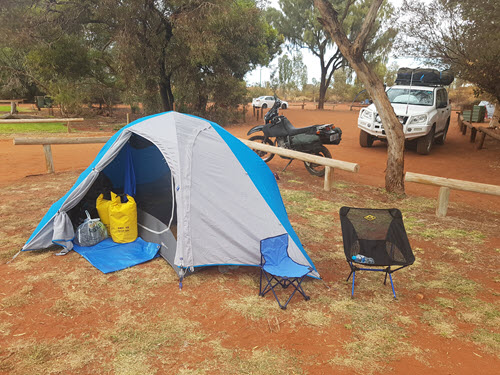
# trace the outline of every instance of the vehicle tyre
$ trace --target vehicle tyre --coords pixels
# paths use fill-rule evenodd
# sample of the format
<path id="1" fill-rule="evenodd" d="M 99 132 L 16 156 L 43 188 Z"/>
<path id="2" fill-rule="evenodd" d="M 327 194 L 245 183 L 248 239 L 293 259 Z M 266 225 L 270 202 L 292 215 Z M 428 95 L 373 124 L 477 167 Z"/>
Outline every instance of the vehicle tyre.
<path id="1" fill-rule="evenodd" d="M 248 139 L 252 141 L 270 145 L 270 146 L 274 146 L 273 142 L 268 138 L 267 139 L 263 136 L 257 135 L 258 136 L 253 136 Z M 276 155 L 274 154 L 262 151 L 254 150 L 257 154 L 263 161 L 267 163 L 268 162 Z"/>
<path id="2" fill-rule="evenodd" d="M 262 109 L 266 109 L 267 108 L 267 104 L 265 103 L 263 103 L 261 107 Z"/>
<path id="3" fill-rule="evenodd" d="M 360 130 L 359 141 L 361 147 L 372 147 L 374 141 L 374 137 L 368 133 L 362 130 Z"/>
<path id="4" fill-rule="evenodd" d="M 427 155 L 430 153 L 434 141 L 435 127 L 433 126 L 431 130 L 426 136 L 422 137 L 417 140 L 417 153 L 423 155 Z"/>
<path id="5" fill-rule="evenodd" d="M 448 119 L 442 134 L 437 138 L 435 139 L 435 143 L 441 145 L 443 145 L 445 142 L 447 135 L 448 130 L 449 128 L 450 120 L 448 117 Z"/>
<path id="6" fill-rule="evenodd" d="M 286 108 L 287 110 L 287 105 L 286 104 L 282 104 L 281 108 L 285 110 Z"/>
<path id="7" fill-rule="evenodd" d="M 315 176 L 322 177 L 325 175 L 325 167 L 321 165 L 316 164 L 307 162 L 304 162 L 305 167 L 307 171 L 311 174 Z M 314 155 L 320 156 L 328 158 L 332 158 L 330 151 L 324 146 L 323 147 L 322 145 L 320 150 L 314 153 Z"/>

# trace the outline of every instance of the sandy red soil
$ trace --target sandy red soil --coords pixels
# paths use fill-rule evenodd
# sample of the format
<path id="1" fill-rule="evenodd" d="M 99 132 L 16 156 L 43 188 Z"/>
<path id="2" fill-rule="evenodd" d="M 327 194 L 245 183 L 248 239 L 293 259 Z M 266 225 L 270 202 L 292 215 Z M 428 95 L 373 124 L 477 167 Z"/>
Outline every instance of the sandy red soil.
<path id="1" fill-rule="evenodd" d="M 418 155 L 415 150 L 408 149 L 405 154 L 405 171 L 496 185 L 500 185 L 500 142 L 487 137 L 484 149 L 476 151 L 468 136 L 460 134 L 457 124 L 457 115 L 453 113 L 450 129 L 445 145 L 441 146 L 435 145 L 429 156 Z M 300 110 L 298 106 L 282 111 L 296 127 L 325 123 L 333 123 L 343 130 L 343 140 L 338 146 L 329 146 L 334 159 L 358 163 L 361 170 L 356 174 L 339 170 L 334 171 L 337 179 L 382 187 L 385 183 L 385 172 L 387 149 L 386 144 L 376 141 L 372 148 L 360 148 L 358 141 L 359 131 L 356 124 L 358 114 L 357 110 L 350 111 L 346 105 L 337 105 L 334 110 L 319 111 L 311 109 Z M 45 173 L 45 160 L 41 146 L 14 146 L 10 139 L 0 139 L 0 185 L 17 181 L 27 176 Z M 102 146 L 97 144 L 88 145 L 53 145 L 52 150 L 56 172 L 83 169 L 92 161 Z M 450 201 L 467 203 L 478 208 L 487 209 L 493 206 L 500 207 L 500 197 L 454 190 L 451 194 Z M 438 187 L 412 183 L 406 183 L 407 194 L 431 197 L 437 197 Z M 246 124 L 227 128 L 231 133 L 239 137 L 248 138 L 245 133 L 253 126 L 262 123 L 262 120 L 256 120 L 249 111 Z M 268 164 L 273 171 L 279 171 L 285 167 L 287 161 L 276 157 Z M 288 168 L 299 173 L 307 173 L 301 162 L 296 161 Z M 321 180 L 317 179 L 317 183 L 321 185 Z"/>
<path id="2" fill-rule="evenodd" d="M 331 347 L 338 347 L 349 338 L 341 321 L 336 326 L 338 333 L 324 335 L 324 345 L 314 341 L 313 328 L 298 331 L 285 326 L 279 335 L 261 331 L 256 323 L 244 321 L 236 314 L 221 310 L 219 298 L 209 298 L 203 286 L 192 285 L 189 292 L 204 302 L 204 309 L 193 309 L 193 317 L 204 326 L 227 332 L 228 341 L 223 344 L 248 350 L 265 344 L 283 348 L 283 337 L 289 344 L 286 348 L 295 350 L 309 357 L 317 357 L 324 360 L 331 355 Z M 405 157 L 405 170 L 413 172 L 477 182 L 500 185 L 500 143 L 487 138 L 484 150 L 476 151 L 467 138 L 458 131 L 454 113 L 446 145 L 435 146 L 429 156 L 418 155 L 414 150 L 407 150 Z M 334 171 L 336 180 L 383 187 L 386 158 L 386 145 L 377 141 L 372 148 L 361 148 L 358 143 L 358 130 L 356 124 L 358 111 L 351 111 L 345 106 L 336 106 L 334 110 L 315 111 L 311 109 L 301 110 L 296 107 L 283 112 L 297 127 L 323 123 L 333 123 L 343 130 L 343 139 L 339 146 L 329 146 L 335 159 L 358 163 L 361 169 L 357 174 L 341 171 Z M 409 357 L 391 364 L 393 374 L 494 374 L 499 359 L 489 354 L 476 354 L 477 346 L 467 341 L 451 340 L 429 333 L 426 326 L 419 324 L 411 341 L 430 350 L 428 365 Z M 45 163 L 42 146 L 14 146 L 10 137 L 0 139 L 0 188 L 20 182 L 29 182 L 30 176 L 45 174 Z M 26 305 L 24 311 L 31 319 L 15 321 L 25 330 L 37 332 L 37 337 L 63 337 L 69 331 L 75 334 L 91 329 L 94 335 L 98 335 L 98 325 L 109 325 L 115 317 L 110 314 L 98 314 L 99 320 L 91 309 L 74 320 L 64 320 L 65 327 L 57 318 L 47 316 L 31 318 L 29 311 L 34 307 Z M 52 145 L 56 173 L 83 169 L 92 161 L 103 145 Z M 500 197 L 459 191 L 452 191 L 450 201 L 464 204 L 457 208 L 450 207 L 449 214 L 454 215 L 454 210 L 459 210 L 460 215 L 475 216 L 493 208 L 498 211 L 500 207 Z M 406 194 L 433 198 L 437 196 L 439 188 L 411 183 L 406 183 Z M 75 254 L 70 254 L 66 257 L 51 257 L 47 269 L 66 267 L 68 272 L 85 264 L 70 261 Z M 408 291 L 405 297 L 406 304 L 405 313 L 411 316 L 419 314 L 419 300 L 415 291 Z M 261 123 L 248 114 L 247 124 L 227 128 L 231 133 L 239 137 L 247 138 L 246 133 L 250 127 Z M 297 175 L 309 178 L 312 185 L 322 186 L 322 179 L 309 177 L 302 163 L 296 160 L 289 168 Z M 332 267 L 324 267 L 323 277 L 327 282 L 342 283 L 345 276 Z M 157 286 L 154 290 L 164 297 L 155 299 L 154 304 L 143 308 L 147 312 L 164 309 L 165 291 Z M 304 363 L 304 369 L 313 374 L 332 374 L 332 367 Z M 36 310 L 44 311 L 57 297 L 49 285 L 38 292 L 47 296 L 47 306 L 37 306 Z M 425 247 L 430 260 L 439 259 L 438 251 L 429 243 L 414 242 L 413 247 Z M 496 284 L 478 271 L 472 275 L 475 280 L 494 289 L 499 289 Z M 272 170 L 280 173 L 288 161 L 275 157 L 269 165 Z M 183 295 L 172 293 L 169 297 L 169 305 L 174 306 L 186 303 Z M 22 279 L 24 273 L 8 268 L 9 280 Z M 490 238 L 489 250 L 500 247 L 500 239 L 497 235 Z M 436 297 L 435 292 L 425 291 L 426 302 Z M 315 194 L 334 199 L 330 194 L 316 189 Z M 344 294 L 345 290 L 333 290 L 330 295 L 337 297 Z M 14 286 L 10 287 L 6 285 L 4 292 L 11 293 Z M 340 370 L 339 374 L 350 374 L 353 370 Z M 217 270 L 209 270 L 212 275 L 217 276 Z M 478 221 L 488 220 L 483 216 L 479 216 Z M 207 316 L 206 308 L 214 312 Z M 102 135 L 86 133 L 85 136 Z M 81 332 L 76 327 L 86 327 Z M 361 290 L 359 296 L 367 296 Z"/>

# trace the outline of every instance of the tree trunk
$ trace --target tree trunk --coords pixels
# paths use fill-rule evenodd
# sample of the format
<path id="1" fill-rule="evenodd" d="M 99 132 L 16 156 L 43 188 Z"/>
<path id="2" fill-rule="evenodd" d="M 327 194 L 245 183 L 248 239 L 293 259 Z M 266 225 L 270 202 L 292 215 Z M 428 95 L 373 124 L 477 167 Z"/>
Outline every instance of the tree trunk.
<path id="1" fill-rule="evenodd" d="M 327 89 L 326 85 L 322 82 L 320 86 L 319 92 L 318 105 L 318 109 L 324 109 L 324 106 L 326 94 Z"/>
<path id="2" fill-rule="evenodd" d="M 489 124 L 489 127 L 495 127 L 500 125 L 500 98 L 497 98 L 497 103 L 495 103 L 495 107 L 494 112 Z"/>
<path id="3" fill-rule="evenodd" d="M 388 148 L 387 163 L 385 179 L 385 186 L 387 191 L 400 194 L 404 194 L 404 149 L 405 139 L 403 129 L 386 94 L 382 81 L 377 77 L 363 57 L 361 62 L 350 61 L 351 66 L 354 68 L 358 76 L 364 84 L 377 109 L 386 133 L 388 144 Z"/>
<path id="4" fill-rule="evenodd" d="M 349 41 L 338 19 L 338 14 L 327 0 L 314 0 L 315 5 L 319 10 L 322 17 L 319 21 L 334 40 L 342 54 L 348 61 L 351 67 L 355 70 L 358 77 L 363 83 L 374 102 L 383 124 L 388 143 L 388 151 L 385 184 L 386 191 L 404 195 L 404 135 L 402 127 L 394 112 L 393 108 L 386 95 L 383 83 L 376 75 L 365 59 L 363 55 L 369 33 L 372 27 L 379 8 L 383 0 L 374 0 L 362 26 L 359 34 L 354 42 Z"/>
<path id="5" fill-rule="evenodd" d="M 159 84 L 159 91 L 162 103 L 162 109 L 165 111 L 171 111 L 173 110 L 174 98 L 172 91 L 171 85 L 171 81 L 170 76 L 164 76 L 161 80 Z"/>

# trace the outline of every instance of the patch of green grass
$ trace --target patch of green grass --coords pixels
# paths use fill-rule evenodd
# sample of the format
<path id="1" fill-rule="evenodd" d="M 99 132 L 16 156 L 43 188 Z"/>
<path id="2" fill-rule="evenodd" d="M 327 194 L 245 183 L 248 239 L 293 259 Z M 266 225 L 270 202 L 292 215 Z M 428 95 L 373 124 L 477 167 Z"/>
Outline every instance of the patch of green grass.
<path id="1" fill-rule="evenodd" d="M 67 132 L 67 128 L 64 124 L 58 123 L 17 123 L 15 124 L 0 124 L 0 134 L 30 133 L 60 133 Z"/>
<path id="2" fill-rule="evenodd" d="M 465 277 L 461 274 L 453 271 L 447 263 L 435 263 L 432 268 L 435 270 L 434 275 L 438 275 L 436 279 L 427 281 L 422 283 L 423 287 L 431 289 L 442 289 L 458 295 L 466 295 L 470 296 L 475 295 L 479 287 L 479 286 L 476 282 Z"/>
<path id="3" fill-rule="evenodd" d="M 9 114 L 11 110 L 11 106 L 9 105 L 0 105 L 0 112 L 9 112 Z M 18 112 L 32 112 L 34 111 L 28 108 L 17 106 L 16 108 Z"/>
<path id="4" fill-rule="evenodd" d="M 83 368 L 97 359 L 99 355 L 104 349 L 99 347 L 95 339 L 91 339 L 81 340 L 72 336 L 68 336 L 58 340 L 43 341 L 27 340 L 21 340 L 10 346 L 9 350 L 15 354 L 7 360 L 8 363 L 13 364 L 11 374 L 25 374 L 29 373 L 38 374 L 69 373 L 79 373 Z"/>
<path id="5" fill-rule="evenodd" d="M 428 240 L 434 240 L 438 239 L 443 240 L 447 240 L 469 241 L 474 243 L 479 244 L 483 243 L 485 236 L 484 234 L 476 230 L 470 231 L 460 229 L 450 228 L 428 227 L 423 229 L 418 233 L 414 233 Z"/>
<path id="6" fill-rule="evenodd" d="M 486 348 L 490 353 L 495 354 L 500 358 L 500 334 L 486 329 L 477 329 L 471 334 L 471 338 L 473 342 Z"/>
<path id="7" fill-rule="evenodd" d="M 473 324 L 493 327 L 494 326 L 500 326 L 500 303 L 489 303 L 476 298 L 467 297 L 463 297 L 458 300 L 458 308 L 457 317 L 462 321 Z"/>
<path id="8" fill-rule="evenodd" d="M 252 351 L 251 355 L 247 358 L 239 358 L 239 365 L 236 372 L 231 372 L 229 371 L 224 373 L 232 373 L 258 375 L 265 375 L 272 374 L 279 375 L 296 374 L 298 375 L 303 373 L 299 366 L 298 360 L 287 351 L 282 349 L 273 350 L 267 349 L 257 349 Z"/>
<path id="9" fill-rule="evenodd" d="M 299 310 L 295 310 L 293 313 L 296 322 L 297 322 L 301 325 L 306 325 L 316 327 L 328 327 L 331 321 L 331 318 L 322 312 L 317 309 L 309 309 L 304 311 Z"/>
<path id="10" fill-rule="evenodd" d="M 453 337 L 456 330 L 456 326 L 450 322 L 451 318 L 450 316 L 431 306 L 426 304 L 421 304 L 420 306 L 424 311 L 422 316 L 420 319 L 422 322 L 427 324 L 434 329 L 433 333 L 440 335 L 444 337 L 449 338 Z"/>
<path id="11" fill-rule="evenodd" d="M 142 314 L 133 314 L 129 311 L 121 315 L 114 330 L 108 332 L 107 337 L 116 350 L 116 354 L 113 362 L 113 366 L 116 373 L 121 374 L 150 374 L 155 373 L 150 367 L 150 356 L 160 349 L 164 350 L 169 347 L 187 347 L 196 343 L 204 339 L 205 335 L 201 330 L 200 323 L 178 316 L 174 313 L 164 314 L 160 314 L 153 319 Z"/>
<path id="12" fill-rule="evenodd" d="M 329 305 L 330 311 L 339 319 L 347 320 L 343 327 L 352 331 L 351 340 L 342 345 L 346 354 L 335 356 L 330 362 L 331 364 L 350 368 L 357 372 L 370 373 L 383 371 L 388 358 L 395 358 L 405 356 L 413 356 L 419 359 L 422 350 L 403 341 L 407 334 L 406 328 L 415 323 L 409 317 L 401 316 L 394 318 L 394 302 L 390 297 L 378 296 L 373 300 L 366 300 L 346 298 L 332 301 Z"/>
<path id="13" fill-rule="evenodd" d="M 254 321 L 266 318 L 271 318 L 276 316 L 279 309 L 276 302 L 272 296 L 261 297 L 257 295 L 248 296 L 237 299 L 227 299 L 226 304 L 230 309 L 239 313 L 247 319 L 254 320 Z"/>
<path id="14" fill-rule="evenodd" d="M 375 372 L 383 372 L 385 368 L 385 363 L 390 359 L 400 356 L 406 356 L 410 355 L 419 357 L 421 354 L 421 350 L 401 340 L 401 336 L 398 332 L 387 327 L 381 327 L 363 333 L 360 337 L 349 342 L 344 345 L 346 353 L 344 356 L 339 355 L 335 356 L 330 362 L 331 364 L 351 368 L 356 372 L 366 374 L 371 374 Z"/>
<path id="15" fill-rule="evenodd" d="M 455 308 L 455 302 L 452 300 L 447 298 L 441 297 L 436 297 L 435 300 L 442 308 L 453 309 Z"/>

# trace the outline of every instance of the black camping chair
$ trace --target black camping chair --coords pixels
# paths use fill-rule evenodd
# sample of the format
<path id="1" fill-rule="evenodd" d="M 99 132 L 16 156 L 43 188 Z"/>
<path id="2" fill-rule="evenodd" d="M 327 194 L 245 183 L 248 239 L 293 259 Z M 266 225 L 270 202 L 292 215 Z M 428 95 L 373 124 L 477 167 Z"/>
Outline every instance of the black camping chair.
<path id="1" fill-rule="evenodd" d="M 285 234 L 265 239 L 260 242 L 261 259 L 260 266 L 261 271 L 260 278 L 260 290 L 259 295 L 263 297 L 271 290 L 281 309 L 286 309 L 288 304 L 297 291 L 303 296 L 306 301 L 310 299 L 303 290 L 301 284 L 305 276 L 314 270 L 310 267 L 298 264 L 291 259 L 288 254 L 288 234 Z M 285 289 L 292 285 L 294 290 L 284 305 L 282 305 L 274 289 L 279 284 Z M 263 285 L 263 278 L 267 281 Z"/>
<path id="2" fill-rule="evenodd" d="M 354 296 L 355 275 L 356 271 L 372 271 L 385 272 L 384 286 L 388 277 L 389 276 L 394 297 L 397 298 L 391 274 L 412 264 L 415 260 L 404 226 L 401 212 L 397 209 L 371 209 L 343 207 L 340 210 L 340 216 L 345 256 L 352 271 L 346 281 L 352 276 L 352 289 L 351 296 Z M 381 266 L 385 268 L 370 268 L 364 267 Z M 366 257 L 368 259 L 359 259 L 359 255 Z"/>

